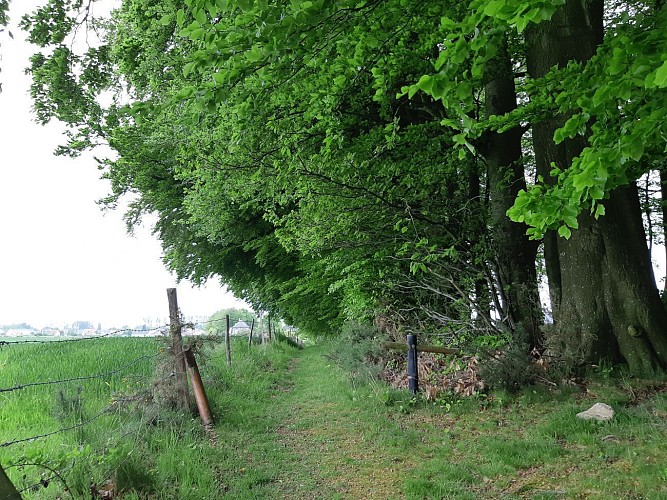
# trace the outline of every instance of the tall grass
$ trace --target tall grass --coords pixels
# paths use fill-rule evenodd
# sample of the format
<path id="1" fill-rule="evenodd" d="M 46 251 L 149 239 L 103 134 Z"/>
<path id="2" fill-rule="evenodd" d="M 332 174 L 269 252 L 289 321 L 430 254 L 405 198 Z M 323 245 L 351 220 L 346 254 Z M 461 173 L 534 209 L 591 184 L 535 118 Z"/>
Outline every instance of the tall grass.
<path id="1" fill-rule="evenodd" d="M 133 360 L 138 361 L 120 372 L 96 379 L 30 387 L 0 394 L 0 443 L 36 436 L 71 427 L 75 428 L 41 439 L 0 447 L 0 462 L 18 489 L 34 487 L 23 492 L 24 498 L 62 498 L 65 490 L 76 498 L 93 498 L 96 491 L 112 490 L 130 498 L 156 495 L 163 498 L 216 498 L 220 490 L 220 469 L 225 465 L 227 452 L 211 444 L 203 434 L 198 418 L 191 413 L 180 414 L 159 406 L 151 400 L 155 362 L 164 343 L 152 338 L 113 338 L 70 343 L 18 344 L 0 349 L 0 389 L 30 383 L 82 377 L 119 370 Z M 239 426 L 250 429 L 249 422 L 254 400 L 263 396 L 277 382 L 271 375 L 278 375 L 276 364 L 285 364 L 291 356 L 283 345 L 249 347 L 240 339 L 232 344 L 233 362 L 231 368 L 226 366 L 223 348 L 207 346 L 199 355 L 201 371 L 218 425 L 229 429 Z M 88 424 L 76 427 L 93 418 Z"/>
<path id="2" fill-rule="evenodd" d="M 59 481 L 61 487 L 68 482 L 59 471 L 65 469 L 75 476 L 86 468 L 85 463 L 94 464 L 99 473 L 77 493 L 84 493 L 97 478 L 111 472 L 112 464 L 105 463 L 111 467 L 96 467 L 105 462 L 109 450 L 122 443 L 121 434 L 128 433 L 134 424 L 133 419 L 124 418 L 124 410 L 117 401 L 125 395 L 136 394 L 138 390 L 150 387 L 155 356 L 158 352 L 158 345 L 154 339 L 117 338 L 68 343 L 18 344 L 4 347 L 0 353 L 0 388 L 8 388 L 39 382 L 47 382 L 109 373 L 99 378 L 48 385 L 33 386 L 0 394 L 2 401 L 0 409 L 0 443 L 29 438 L 72 427 L 70 431 L 58 432 L 46 438 L 23 442 L 0 448 L 0 459 L 19 490 L 48 478 L 54 481 L 47 489 L 36 487 L 40 498 L 48 498 Z M 133 361 L 137 361 L 119 373 L 111 373 Z M 93 418 L 89 424 L 79 425 Z"/>

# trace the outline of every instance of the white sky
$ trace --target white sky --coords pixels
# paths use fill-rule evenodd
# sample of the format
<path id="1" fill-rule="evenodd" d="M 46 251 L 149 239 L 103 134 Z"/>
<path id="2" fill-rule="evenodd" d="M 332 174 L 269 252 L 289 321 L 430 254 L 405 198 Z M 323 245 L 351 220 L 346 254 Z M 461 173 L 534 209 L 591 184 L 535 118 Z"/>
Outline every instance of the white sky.
<path id="1" fill-rule="evenodd" d="M 207 316 L 225 307 L 247 307 L 212 281 L 200 290 L 185 282 L 178 285 L 162 265 L 160 244 L 147 228 L 141 228 L 133 238 L 126 234 L 121 212 L 102 213 L 95 202 L 109 192 L 107 182 L 100 179 L 96 164 L 90 156 L 73 159 L 53 156 L 54 147 L 64 142 L 61 125 L 55 122 L 45 127 L 35 124 L 31 111 L 31 100 L 28 94 L 30 80 L 23 71 L 35 49 L 25 41 L 24 33 L 16 26 L 21 15 L 41 3 L 34 0 L 14 0 L 10 5 L 12 40 L 6 32 L 0 34 L 0 81 L 4 90 L 0 95 L 0 324 L 27 322 L 36 327 L 69 323 L 79 320 L 101 323 L 105 327 L 140 324 L 146 320 L 169 317 L 165 288 L 178 287 L 179 307 L 186 316 Z"/>

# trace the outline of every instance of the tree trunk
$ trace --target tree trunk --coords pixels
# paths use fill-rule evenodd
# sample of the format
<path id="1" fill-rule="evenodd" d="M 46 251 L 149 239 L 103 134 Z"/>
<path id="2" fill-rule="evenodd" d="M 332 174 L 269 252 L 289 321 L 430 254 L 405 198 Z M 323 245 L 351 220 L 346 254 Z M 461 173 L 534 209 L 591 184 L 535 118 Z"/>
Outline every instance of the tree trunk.
<path id="1" fill-rule="evenodd" d="M 663 242 L 667 247 L 667 162 L 665 162 L 660 170 L 661 202 L 662 230 Z M 663 302 L 667 301 L 667 277 L 666 277 L 663 284 L 662 296 Z"/>
<path id="2" fill-rule="evenodd" d="M 475 322 L 477 326 L 483 326 L 491 317 L 491 299 L 488 281 L 481 270 L 474 284 L 474 289 L 475 301 L 477 305 L 477 316 Z M 472 209 L 475 213 L 481 214 L 484 213 L 484 204 L 481 197 L 480 177 L 477 165 L 472 165 L 468 177 L 468 197 L 470 201 Z M 485 222 L 481 221 L 476 225 L 480 231 L 480 238 L 484 238 L 483 232 L 486 226 Z"/>
<path id="3" fill-rule="evenodd" d="M 557 332 L 570 350 L 581 354 L 582 359 L 588 361 L 608 360 L 612 362 L 626 361 L 633 371 L 649 373 L 664 369 L 667 364 L 667 317 L 654 281 L 642 221 L 636 185 L 631 185 L 614 191 L 605 203 L 606 215 L 597 221 L 585 211 L 579 218 L 580 229 L 573 231 L 569 240 L 552 236 L 546 241 L 545 256 L 553 301 L 554 317 L 558 323 Z M 591 57 L 602 40 L 602 0 L 587 2 L 569 0 L 549 21 L 532 28 L 527 35 L 528 50 L 527 57 L 529 75 L 535 78 L 542 76 L 554 65 L 563 66 L 570 60 L 585 61 Z M 567 168 L 587 143 L 583 136 L 556 145 L 553 140 L 554 130 L 562 125 L 567 117 L 556 116 L 533 125 L 533 137 L 538 173 L 548 180 L 551 161 L 562 169 Z"/>
<path id="4" fill-rule="evenodd" d="M 524 226 L 510 220 L 506 212 L 513 204 L 519 191 L 526 188 L 524 169 L 521 163 L 521 140 L 522 132 L 518 126 L 502 133 L 493 132 L 489 134 L 484 154 L 488 171 L 493 250 L 497 260 L 498 276 L 506 302 L 503 316 L 512 329 L 522 331 L 531 347 L 541 345 L 540 328 L 543 319 L 539 299 L 535 262 L 538 245 L 537 241 L 530 241 L 526 235 Z M 487 65 L 488 80 L 485 86 L 486 117 L 508 113 L 516 108 L 516 92 L 510 57 L 504 42 L 498 56 Z"/>

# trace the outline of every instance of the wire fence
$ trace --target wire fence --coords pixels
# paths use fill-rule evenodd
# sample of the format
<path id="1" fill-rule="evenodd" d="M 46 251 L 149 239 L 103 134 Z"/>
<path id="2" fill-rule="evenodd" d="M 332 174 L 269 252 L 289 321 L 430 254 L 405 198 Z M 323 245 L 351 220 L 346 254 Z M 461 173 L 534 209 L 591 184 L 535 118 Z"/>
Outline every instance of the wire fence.
<path id="1" fill-rule="evenodd" d="M 8 427 L 0 430 L 0 463 L 5 456 L 6 470 L 10 470 L 19 494 L 35 494 L 52 484 L 61 484 L 65 493 L 76 497 L 68 483 L 68 476 L 79 477 L 82 469 L 89 466 L 90 457 L 55 456 L 63 449 L 80 449 L 83 435 L 92 439 L 85 447 L 102 442 L 91 454 L 100 458 L 132 435 L 138 436 L 153 429 L 147 422 L 155 422 L 154 409 L 147 409 L 155 402 L 160 387 L 167 387 L 184 374 L 174 362 L 174 350 L 165 343 L 149 347 L 137 335 L 161 339 L 157 334 L 173 333 L 174 329 L 193 330 L 226 323 L 229 330 L 229 316 L 190 323 L 182 321 L 180 316 L 175 322 L 151 328 L 122 328 L 96 335 L 68 338 L 0 340 L 0 402 L 0 421 L 3 411 L 32 413 L 19 420 L 29 422 L 12 430 Z M 142 346 L 132 359 L 125 359 L 126 354 L 135 348 L 121 348 L 131 338 Z M 55 446 L 56 452 L 40 454 L 42 450 L 53 449 L 52 445 L 41 444 L 58 435 L 64 436 Z M 115 344 L 102 344 L 77 348 L 78 343 L 105 340 L 112 342 L 115 337 L 119 342 Z M 71 406 L 68 414 L 57 416 L 55 409 L 59 397 L 62 404 Z M 194 338 L 222 340 L 221 335 L 205 335 Z M 37 365 L 34 371 L 24 370 L 24 364 Z M 29 427 L 43 432 L 21 434 Z M 61 424 L 55 428 L 45 430 L 49 422 Z M 113 359 L 103 358 L 109 352 L 115 353 Z M 21 468 L 22 476 L 17 478 L 15 471 Z M 32 467 L 40 474 L 31 477 Z M 12 348 L 4 354 L 1 348 Z M 118 350 L 127 351 L 116 356 Z M 74 436 L 78 444 L 71 444 Z"/>
<path id="2" fill-rule="evenodd" d="M 45 445 L 34 448 L 31 443 L 41 442 L 58 435 L 71 436 L 107 416 L 114 415 L 113 420 L 106 420 L 101 429 L 109 432 L 101 438 L 105 445 L 97 450 L 101 454 L 130 435 L 140 432 L 146 426 L 130 424 L 130 432 L 117 432 L 130 421 L 121 418 L 121 406 L 137 399 L 132 397 L 114 397 L 114 391 L 125 390 L 147 391 L 155 384 L 172 377 L 173 373 L 161 378 L 156 377 L 155 370 L 160 357 L 165 355 L 165 347 L 143 345 L 142 350 L 152 350 L 128 360 L 123 359 L 127 353 L 108 359 L 101 358 L 110 348 L 79 349 L 70 352 L 66 347 L 76 343 L 123 337 L 122 341 L 136 333 L 146 335 L 155 332 L 164 332 L 171 325 L 161 325 L 153 328 L 129 328 L 117 329 L 98 335 L 68 338 L 0 340 L 0 348 L 13 348 L 0 361 L 0 366 L 7 369 L 0 376 L 5 386 L 0 385 L 0 395 L 4 402 L 0 410 L 0 419 L 9 418 L 9 413 L 15 412 L 14 420 L 27 422 L 12 431 L 5 427 L 5 432 L 0 431 L 0 451 L 12 448 L 11 454 L 2 454 L 9 463 L 6 468 L 15 478 L 15 485 L 20 495 L 34 493 L 55 483 L 61 483 L 64 491 L 74 496 L 67 486 L 66 477 L 77 465 L 76 459 L 65 463 L 57 456 L 61 449 L 77 449 L 77 444 L 63 448 L 59 442 L 55 446 L 56 451 L 43 452 Z M 22 436 L 21 427 L 45 428 L 49 421 L 60 421 L 61 425 L 54 429 Z M 76 411 L 56 417 L 55 403 L 59 396 Z M 76 386 L 77 396 L 70 401 L 64 396 L 67 386 Z M 64 376 L 48 378 L 48 374 L 65 370 Z M 34 468 L 42 473 L 30 480 L 30 471 Z M 11 471 L 18 468 L 22 471 L 18 478 Z M 100 369 L 90 375 L 90 368 L 96 366 Z M 89 354 L 91 359 L 76 359 Z M 25 346 L 21 351 L 13 351 L 19 346 Z M 21 377 L 35 380 L 12 380 Z M 114 344 L 116 350 L 124 344 Z M 54 352 L 50 347 L 62 347 Z M 86 402 L 86 409 L 81 401 L 84 397 Z M 110 427 L 117 427 L 120 421 L 120 427 L 114 431 Z M 35 461 L 34 456 L 43 457 Z M 30 371 L 24 368 L 30 364 Z M 26 413 L 17 417 L 16 413 Z"/>
<path id="3" fill-rule="evenodd" d="M 170 324 L 164 324 L 150 328 L 133 328 L 115 329 L 104 334 L 69 338 L 62 338 L 58 337 L 50 339 L 26 339 L 11 341 L 0 341 L 0 348 L 24 344 L 63 344 L 77 342 L 90 341 L 120 336 L 127 334 L 138 333 L 144 335 L 153 332 L 159 332 L 163 333 L 170 328 Z M 217 323 L 225 322 L 226 318 L 217 318 L 204 321 L 190 322 L 185 322 L 181 324 L 182 328 L 187 329 L 193 329 L 197 326 L 204 326 Z"/>

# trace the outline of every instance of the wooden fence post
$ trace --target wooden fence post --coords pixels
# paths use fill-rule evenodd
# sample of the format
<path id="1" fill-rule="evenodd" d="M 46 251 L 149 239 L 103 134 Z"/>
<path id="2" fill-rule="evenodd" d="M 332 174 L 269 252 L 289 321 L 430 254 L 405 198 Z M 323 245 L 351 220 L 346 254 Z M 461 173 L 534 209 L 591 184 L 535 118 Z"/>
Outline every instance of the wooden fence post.
<path id="1" fill-rule="evenodd" d="M 253 318 L 251 323 L 249 335 L 249 344 L 248 342 L 249 347 L 252 345 L 253 333 L 255 321 L 255 318 Z"/>
<path id="2" fill-rule="evenodd" d="M 204 428 L 206 432 L 210 432 L 212 430 L 213 422 L 213 418 L 205 391 L 194 355 L 189 347 L 185 347 L 184 352 L 188 373 L 196 403 L 202 422 Z"/>
<path id="3" fill-rule="evenodd" d="M 4 471 L 0 464 L 0 499 L 5 500 L 21 500 L 21 496 L 13 484 Z"/>
<path id="4" fill-rule="evenodd" d="M 268 339 L 270 343 L 272 339 L 272 329 L 271 320 L 271 316 L 269 313 L 268 318 Z"/>
<path id="5" fill-rule="evenodd" d="M 230 335 L 230 316 L 226 314 L 226 330 L 225 337 L 226 353 L 226 357 L 228 366 L 232 365 L 231 364 L 231 358 Z"/>
<path id="6" fill-rule="evenodd" d="M 189 409 L 188 387 L 186 373 L 186 366 L 183 351 L 183 347 L 181 329 L 181 325 L 177 300 L 177 293 L 176 288 L 168 288 L 167 293 L 169 305 L 170 327 L 170 331 L 172 342 L 171 350 L 174 360 L 173 368 L 175 379 L 176 401 L 177 406 L 181 409 Z"/>
<path id="7" fill-rule="evenodd" d="M 418 372 L 417 335 L 407 335 L 408 355 L 408 379 L 409 389 L 414 395 L 419 391 L 418 381 Z"/>

